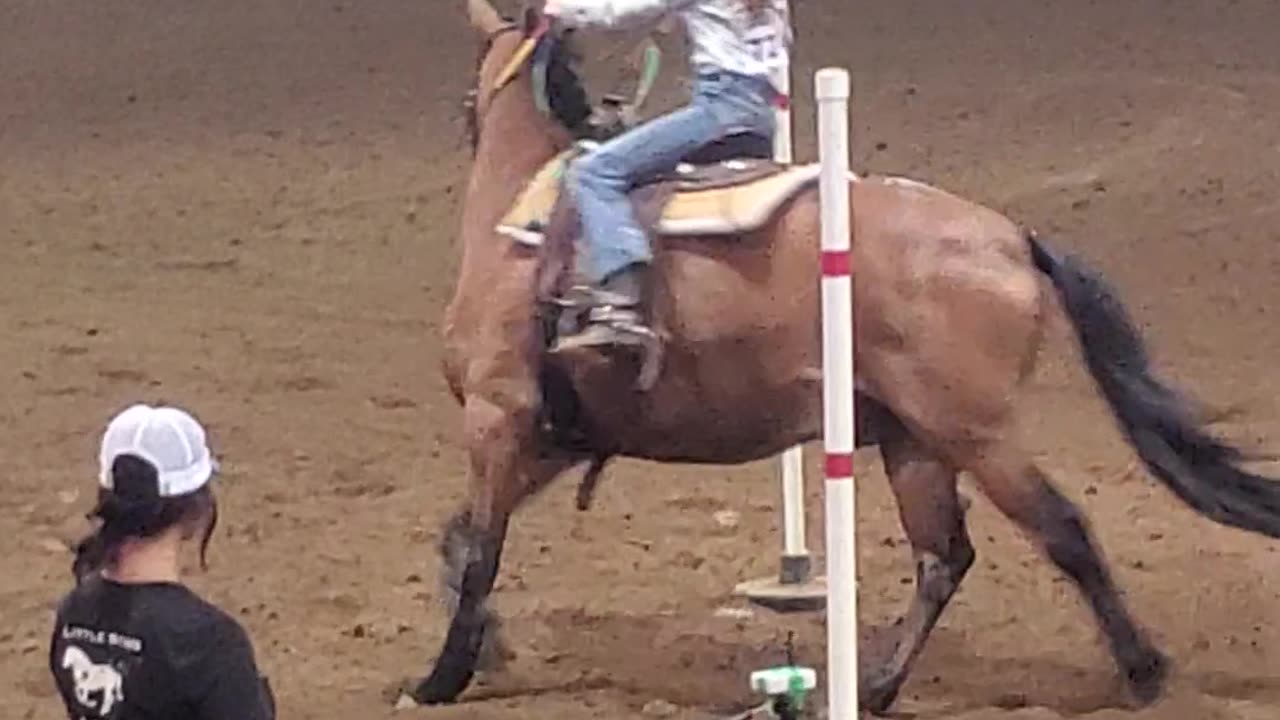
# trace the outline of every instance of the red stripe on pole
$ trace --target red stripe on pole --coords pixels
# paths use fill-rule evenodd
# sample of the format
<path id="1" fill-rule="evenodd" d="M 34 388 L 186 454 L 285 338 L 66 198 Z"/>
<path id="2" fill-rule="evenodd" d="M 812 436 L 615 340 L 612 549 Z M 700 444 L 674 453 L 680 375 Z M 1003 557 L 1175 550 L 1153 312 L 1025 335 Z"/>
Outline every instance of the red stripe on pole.
<path id="1" fill-rule="evenodd" d="M 822 273 L 824 277 L 851 277 L 851 253 L 847 250 L 840 250 L 836 251 L 824 250 L 821 257 Z"/>
<path id="2" fill-rule="evenodd" d="M 853 455 L 846 453 L 828 453 L 825 458 L 825 475 L 827 479 L 847 479 L 853 477 Z"/>

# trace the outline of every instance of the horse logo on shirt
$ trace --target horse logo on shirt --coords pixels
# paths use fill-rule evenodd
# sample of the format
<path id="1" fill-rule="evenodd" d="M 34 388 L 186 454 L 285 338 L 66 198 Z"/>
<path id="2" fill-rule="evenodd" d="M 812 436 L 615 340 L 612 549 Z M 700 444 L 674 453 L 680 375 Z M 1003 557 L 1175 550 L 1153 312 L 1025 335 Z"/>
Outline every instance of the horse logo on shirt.
<path id="1" fill-rule="evenodd" d="M 107 717 L 115 705 L 124 700 L 123 689 L 123 678 L 120 672 L 112 666 L 95 664 L 83 650 L 74 646 L 68 646 L 64 652 L 62 660 L 62 669 L 71 669 L 77 701 L 86 708 L 97 710 L 100 717 Z M 92 697 L 95 693 L 99 694 L 99 706 L 95 707 Z"/>

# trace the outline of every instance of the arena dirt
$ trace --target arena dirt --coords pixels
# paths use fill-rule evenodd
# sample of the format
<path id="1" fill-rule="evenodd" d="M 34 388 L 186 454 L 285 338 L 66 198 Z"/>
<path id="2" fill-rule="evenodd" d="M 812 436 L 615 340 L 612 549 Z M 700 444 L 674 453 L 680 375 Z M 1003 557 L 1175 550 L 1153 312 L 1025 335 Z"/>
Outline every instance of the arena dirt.
<path id="1" fill-rule="evenodd" d="M 775 463 L 701 469 L 623 462 L 606 476 L 593 511 L 574 510 L 572 480 L 550 490 L 517 518 L 495 596 L 517 654 L 504 672 L 483 678 L 457 707 L 393 712 L 388 691 L 400 679 L 425 672 L 446 627 L 436 584 L 438 527 L 465 494 L 458 412 L 438 377 L 438 320 L 453 286 L 458 203 L 469 163 L 457 110 L 478 50 L 458 4 L 444 0 L 65 3 L 10 0 L 0 12 L 0 357 L 6 387 L 0 410 L 0 612 L 0 703 L 5 717 L 50 720 L 62 716 L 44 665 L 52 603 L 70 582 L 65 541 L 91 500 L 97 432 L 109 414 L 136 398 L 184 403 L 206 420 L 225 459 L 224 528 L 197 588 L 235 613 L 251 631 L 286 718 L 696 718 L 749 703 L 748 671 L 781 660 L 781 640 L 794 629 L 801 662 L 824 664 L 822 616 L 724 615 L 735 581 L 774 572 L 779 539 Z M 814 159 L 811 71 L 835 63 L 854 71 L 856 168 L 918 177 L 993 205 L 1090 260 L 1120 286 L 1168 375 L 1243 416 L 1221 430 L 1248 447 L 1280 444 L 1276 269 L 1280 268 L 1280 58 L 1273 43 L 1280 7 L 1267 1 L 1131 0 L 1122 3 L 983 0 L 865 3 L 797 0 L 797 157 Z M 930 643 L 896 710 L 915 718 L 1273 718 L 1280 710 L 1280 562 L 1276 542 L 1219 527 L 1193 515 L 1135 466 L 1058 326 L 1027 398 L 1026 435 L 1065 492 L 1085 508 L 1133 608 L 1178 665 L 1165 700 L 1131 713 L 1087 611 L 1064 580 L 977 494 L 970 518 L 980 559 Z M 911 562 L 874 451 L 860 457 L 861 609 L 868 637 L 898 613 L 910 592 Z M 821 548 L 821 486 L 809 465 L 810 544 Z M 660 104 L 678 99 L 679 47 L 671 40 Z M 603 72 L 596 92 L 622 76 Z"/>

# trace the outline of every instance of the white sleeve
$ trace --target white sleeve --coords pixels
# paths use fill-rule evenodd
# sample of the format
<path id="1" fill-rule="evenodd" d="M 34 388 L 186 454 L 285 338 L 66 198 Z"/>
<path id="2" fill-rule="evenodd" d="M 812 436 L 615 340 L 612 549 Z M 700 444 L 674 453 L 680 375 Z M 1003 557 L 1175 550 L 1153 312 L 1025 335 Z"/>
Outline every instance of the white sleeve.
<path id="1" fill-rule="evenodd" d="M 560 11 L 559 16 L 566 24 L 573 26 L 589 26 L 593 25 L 615 28 L 655 20 L 663 14 L 691 5 L 699 0 L 559 0 Z"/>
<path id="2" fill-rule="evenodd" d="M 774 12 L 782 33 L 785 46 L 789 48 L 794 44 L 794 29 L 791 22 L 790 3 L 788 0 L 775 0 L 772 4 Z"/>

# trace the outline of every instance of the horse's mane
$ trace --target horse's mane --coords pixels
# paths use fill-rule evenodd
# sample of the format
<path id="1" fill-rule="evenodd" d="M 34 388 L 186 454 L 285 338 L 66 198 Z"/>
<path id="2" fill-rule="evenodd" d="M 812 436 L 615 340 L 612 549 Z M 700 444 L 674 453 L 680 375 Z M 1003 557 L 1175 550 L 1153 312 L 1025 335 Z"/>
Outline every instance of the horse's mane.
<path id="1" fill-rule="evenodd" d="M 553 119 L 578 139 L 594 137 L 594 129 L 589 122 L 593 110 L 589 95 L 581 78 L 574 67 L 576 59 L 571 44 L 567 38 L 547 34 L 540 39 L 535 55 L 544 58 L 546 66 L 546 101 Z M 480 131 L 476 103 L 478 92 L 480 70 L 497 37 L 496 33 L 486 38 L 478 54 L 473 73 L 473 83 L 464 102 L 464 117 L 473 156 L 478 145 Z M 530 82 L 528 66 L 515 81 Z"/>

